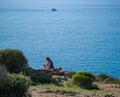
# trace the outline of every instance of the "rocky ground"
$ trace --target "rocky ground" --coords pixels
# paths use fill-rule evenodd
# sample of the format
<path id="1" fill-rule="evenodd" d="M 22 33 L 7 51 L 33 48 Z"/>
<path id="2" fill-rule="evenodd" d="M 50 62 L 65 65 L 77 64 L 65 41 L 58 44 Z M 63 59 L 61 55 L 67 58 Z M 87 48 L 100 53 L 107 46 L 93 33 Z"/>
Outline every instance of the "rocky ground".
<path id="1" fill-rule="evenodd" d="M 118 84 L 105 84 L 104 82 L 109 80 L 110 81 L 114 79 L 108 76 L 107 77 L 107 78 L 106 79 L 102 79 L 102 80 L 98 82 L 100 83 L 96 82 L 93 84 L 95 85 L 100 89 L 98 90 L 92 90 L 92 92 L 90 92 L 76 91 L 76 92 L 65 90 L 61 88 L 53 89 L 50 87 L 45 88 L 37 87 L 38 86 L 34 87 L 32 85 L 29 89 L 29 91 L 32 97 L 120 97 L 120 83 Z M 47 78 L 47 80 L 52 78 L 52 79 L 56 80 L 59 84 L 64 85 L 65 82 L 71 80 L 72 75 L 76 73 L 75 72 L 67 71 L 61 72 L 60 74 L 56 74 L 54 71 L 54 73 L 50 71 L 38 70 L 34 70 L 30 68 L 24 71 L 24 72 L 26 75 L 31 77 L 34 82 L 34 79 L 38 79 L 36 80 L 40 82 L 43 82 L 43 80 L 41 81 L 41 80 L 43 77 L 45 81 Z M 101 78 L 103 78 L 106 77 L 105 75 L 104 77 Z"/>
<path id="2" fill-rule="evenodd" d="M 97 90 L 93 90 L 93 92 L 91 93 L 79 92 L 75 92 L 57 89 L 55 90 L 56 89 L 45 88 L 33 87 L 29 88 L 31 89 L 29 90 L 32 96 L 33 97 L 120 97 L 120 85 L 109 84 L 105 84 L 101 83 L 103 84 L 97 84 L 101 90 L 104 90 L 100 93 L 98 93 Z"/>

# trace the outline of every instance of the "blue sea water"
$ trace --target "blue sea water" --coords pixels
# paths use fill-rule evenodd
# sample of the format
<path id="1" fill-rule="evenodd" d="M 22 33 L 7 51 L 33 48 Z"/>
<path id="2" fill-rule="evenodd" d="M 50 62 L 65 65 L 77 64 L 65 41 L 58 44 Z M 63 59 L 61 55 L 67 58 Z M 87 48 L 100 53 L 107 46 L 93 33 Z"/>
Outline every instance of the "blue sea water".
<path id="1" fill-rule="evenodd" d="M 13 8 L 1 8 L 0 11 L 0 50 L 8 48 L 22 50 L 24 54 L 27 58 L 29 62 L 29 66 L 30 66 L 36 69 L 40 69 L 43 68 L 43 64 L 46 63 L 45 56 L 49 56 L 53 60 L 55 67 L 62 67 L 63 69 L 75 71 L 87 71 L 95 74 L 99 74 L 103 73 L 108 74 L 115 77 L 120 78 L 120 6 L 104 5 L 76 5 L 78 4 L 72 5 L 72 4 L 68 6 L 64 5 L 56 5 L 55 8 L 59 11 L 53 12 L 50 10 L 55 6 L 47 5 L 43 5 L 39 7 L 23 8 L 19 7 Z"/>

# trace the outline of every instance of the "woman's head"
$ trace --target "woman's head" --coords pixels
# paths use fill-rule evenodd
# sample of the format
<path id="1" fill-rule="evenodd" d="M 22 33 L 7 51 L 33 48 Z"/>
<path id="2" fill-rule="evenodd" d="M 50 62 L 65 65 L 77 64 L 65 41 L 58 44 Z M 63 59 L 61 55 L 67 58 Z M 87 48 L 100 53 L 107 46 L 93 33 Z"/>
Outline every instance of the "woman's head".
<path id="1" fill-rule="evenodd" d="M 48 62 L 50 59 L 47 55 L 45 58 Z"/>

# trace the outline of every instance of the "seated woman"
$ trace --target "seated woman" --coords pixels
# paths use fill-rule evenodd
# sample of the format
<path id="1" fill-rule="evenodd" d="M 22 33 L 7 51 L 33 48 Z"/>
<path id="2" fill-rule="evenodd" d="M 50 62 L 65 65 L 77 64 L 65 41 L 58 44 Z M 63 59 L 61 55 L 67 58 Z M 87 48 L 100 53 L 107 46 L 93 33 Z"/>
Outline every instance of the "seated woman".
<path id="1" fill-rule="evenodd" d="M 44 65 L 44 70 L 47 70 L 54 69 L 54 66 L 52 61 L 48 56 L 44 59 L 46 59 L 47 63 L 48 64 Z"/>

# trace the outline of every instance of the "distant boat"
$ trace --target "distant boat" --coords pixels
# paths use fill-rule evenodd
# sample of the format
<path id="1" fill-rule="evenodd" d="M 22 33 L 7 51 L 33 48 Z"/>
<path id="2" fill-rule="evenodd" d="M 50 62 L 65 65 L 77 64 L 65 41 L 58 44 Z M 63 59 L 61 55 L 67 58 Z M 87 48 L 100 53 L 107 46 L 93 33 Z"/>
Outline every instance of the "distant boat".
<path id="1" fill-rule="evenodd" d="M 52 7 L 51 11 L 57 11 L 57 9 L 53 8 Z"/>

